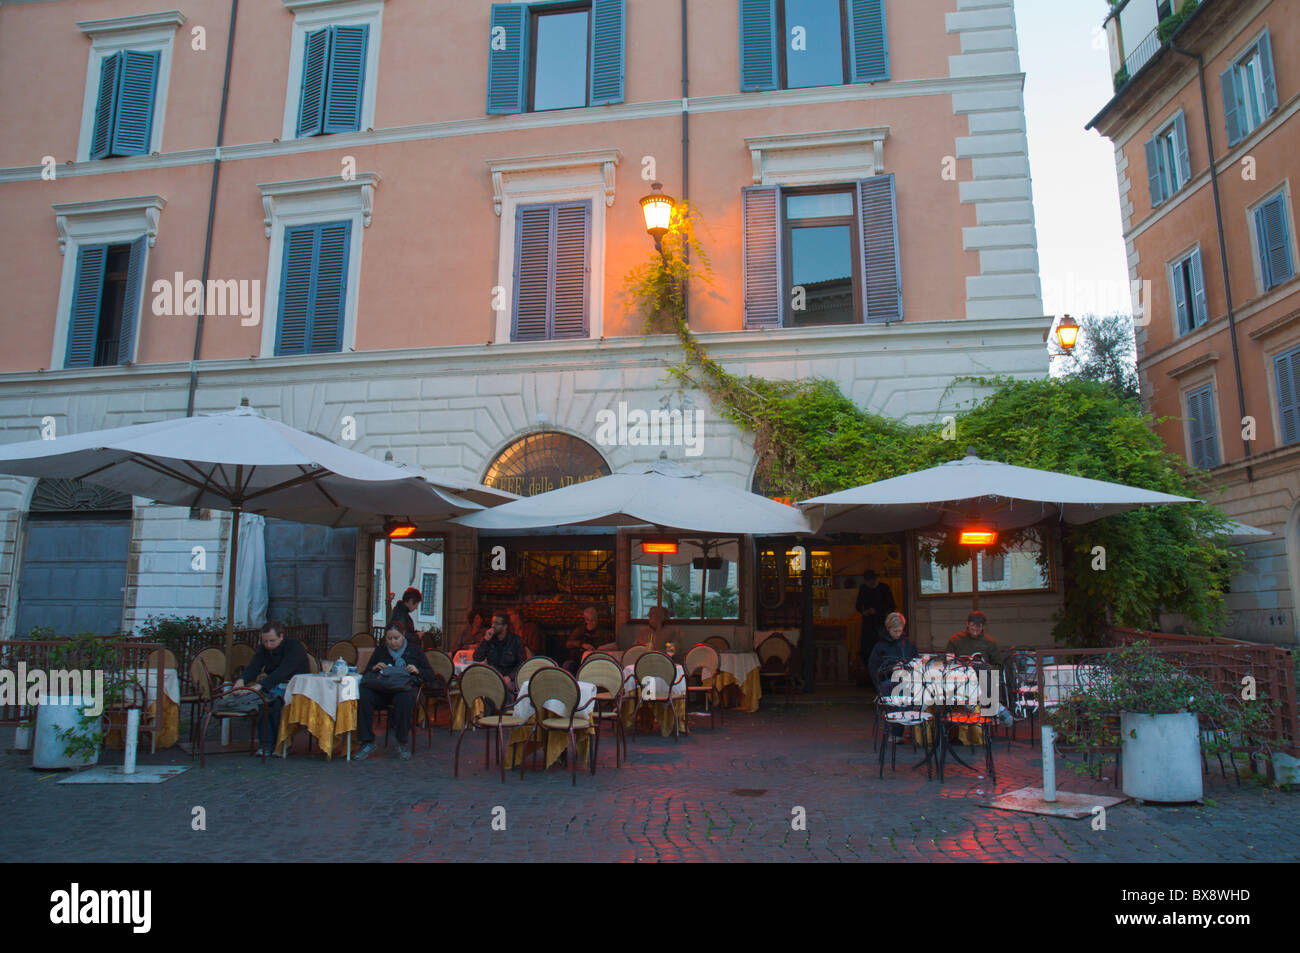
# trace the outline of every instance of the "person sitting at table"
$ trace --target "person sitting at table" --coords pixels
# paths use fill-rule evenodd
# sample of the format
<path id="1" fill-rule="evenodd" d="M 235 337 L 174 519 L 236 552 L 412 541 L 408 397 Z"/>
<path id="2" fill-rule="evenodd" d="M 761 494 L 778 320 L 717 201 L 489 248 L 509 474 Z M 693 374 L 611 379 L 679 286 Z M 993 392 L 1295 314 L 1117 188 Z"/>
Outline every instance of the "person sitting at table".
<path id="1" fill-rule="evenodd" d="M 599 627 L 599 610 L 595 605 L 589 605 L 583 611 L 583 622 L 573 629 L 566 642 L 566 658 L 561 665 L 572 674 L 576 674 L 580 666 L 583 655 L 587 652 L 593 651 L 597 645 L 605 644 L 610 640 L 609 633 Z"/>
<path id="2" fill-rule="evenodd" d="M 484 615 L 483 610 L 471 607 L 467 612 L 466 625 L 461 632 L 460 638 L 455 648 L 462 650 L 471 650 L 477 647 L 485 633 Z"/>
<path id="3" fill-rule="evenodd" d="M 869 659 L 869 671 L 878 694 L 887 697 L 897 682 L 894 673 L 895 668 L 910 661 L 918 656 L 917 647 L 911 639 L 904 636 L 906 620 L 902 613 L 892 612 L 884 619 L 886 638 L 875 645 Z"/>
<path id="4" fill-rule="evenodd" d="M 362 761 L 376 749 L 373 721 L 375 710 L 388 709 L 389 724 L 397 738 L 399 758 L 404 761 L 411 759 L 408 737 L 416 702 L 417 690 L 420 683 L 432 683 L 436 676 L 418 642 L 409 638 L 397 625 L 389 628 L 382 643 L 377 647 L 366 666 L 359 691 L 358 710 L 358 724 L 361 746 L 354 759 Z"/>
<path id="5" fill-rule="evenodd" d="M 986 618 L 982 612 L 973 611 L 968 615 L 966 631 L 953 634 L 947 644 L 947 652 L 960 657 L 971 657 L 979 653 L 990 666 L 1000 668 L 1002 663 L 1000 650 L 995 640 L 985 634 Z"/>
<path id="6" fill-rule="evenodd" d="M 536 622 L 523 620 L 521 607 L 516 606 L 509 610 L 510 631 L 519 637 L 523 645 L 533 654 L 538 654 L 540 641 L 540 628 Z"/>
<path id="7" fill-rule="evenodd" d="M 681 633 L 679 629 L 665 626 L 671 615 L 666 607 L 658 605 L 650 608 L 647 614 L 647 628 L 638 635 L 635 645 L 643 645 L 653 651 L 666 652 L 666 646 L 670 641 L 676 645 L 681 645 Z"/>
<path id="8" fill-rule="evenodd" d="M 255 754 L 271 753 L 277 738 L 287 682 L 296 675 L 309 673 L 310 669 L 306 648 L 297 638 L 284 638 L 282 626 L 277 622 L 269 621 L 262 626 L 260 638 L 261 642 L 248 666 L 234 684 L 234 688 L 248 687 L 259 690 L 267 697 L 267 720 L 257 719 L 259 747 Z"/>
<path id="9" fill-rule="evenodd" d="M 519 637 L 509 631 L 507 614 L 503 612 L 497 612 L 493 614 L 491 627 L 475 649 L 473 659 L 477 662 L 485 662 L 497 670 L 502 676 L 508 688 L 515 690 L 515 675 L 525 659 L 524 645 Z"/>

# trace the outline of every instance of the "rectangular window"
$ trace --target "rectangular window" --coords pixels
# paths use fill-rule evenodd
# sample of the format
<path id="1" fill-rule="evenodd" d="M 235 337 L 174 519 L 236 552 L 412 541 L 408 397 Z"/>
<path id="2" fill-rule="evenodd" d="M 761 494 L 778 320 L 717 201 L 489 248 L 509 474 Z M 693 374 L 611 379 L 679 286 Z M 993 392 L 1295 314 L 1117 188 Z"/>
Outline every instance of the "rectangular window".
<path id="1" fill-rule="evenodd" d="M 87 245 L 79 247 L 64 367 L 84 367 L 111 366 L 131 362 L 134 354 L 134 330 L 141 303 L 147 243 L 146 237 L 142 236 L 133 242 L 113 245 Z"/>
<path id="2" fill-rule="evenodd" d="M 738 619 L 740 610 L 739 540 L 731 538 L 706 540 L 678 539 L 678 553 L 664 556 L 663 599 L 674 620 L 701 619 Z M 631 539 L 632 572 L 631 576 L 630 611 L 632 619 L 645 619 L 658 594 L 658 555 L 642 553 L 641 539 Z"/>
<path id="3" fill-rule="evenodd" d="M 1185 334 L 1205 324 L 1209 319 L 1200 252 L 1196 250 L 1171 266 L 1174 307 L 1179 334 Z"/>
<path id="4" fill-rule="evenodd" d="M 89 158 L 93 159 L 149 154 L 157 83 L 161 53 L 121 50 L 106 57 L 102 60 Z"/>
<path id="5" fill-rule="evenodd" d="M 384 624 L 387 620 L 383 618 L 386 598 L 384 590 L 384 573 L 382 569 L 376 569 L 374 573 L 373 587 L 373 605 L 372 616 L 378 620 L 378 624 Z"/>
<path id="6" fill-rule="evenodd" d="M 1295 274 L 1291 248 L 1291 237 L 1286 205 L 1286 194 L 1284 190 L 1255 208 L 1254 216 L 1261 277 L 1265 291 L 1290 280 Z"/>
<path id="7" fill-rule="evenodd" d="M 516 266 L 512 341 L 534 341 L 588 337 L 589 258 L 591 225 L 591 202 L 567 202 L 547 205 L 519 206 L 516 211 Z"/>
<path id="8" fill-rule="evenodd" d="M 1295 347 L 1274 357 L 1274 365 L 1278 399 L 1279 427 L 1282 446 L 1300 443 L 1300 347 Z"/>
<path id="9" fill-rule="evenodd" d="M 890 70 L 884 0 L 739 0 L 741 91 L 803 88 L 889 80 Z"/>
<path id="10" fill-rule="evenodd" d="M 1220 460 L 1217 443 L 1217 429 L 1213 406 L 1212 385 L 1206 385 L 1187 394 L 1188 429 L 1189 437 L 1189 459 L 1194 467 L 1200 469 L 1209 469 L 1219 465 Z"/>
<path id="11" fill-rule="evenodd" d="M 590 0 L 582 3 L 492 4 L 487 101 L 487 114 L 503 114 L 621 103 L 624 98 L 625 0 Z"/>
<path id="12" fill-rule="evenodd" d="M 1271 38 L 1267 28 L 1260 39 L 1239 56 L 1220 77 L 1229 145 L 1234 145 L 1259 126 L 1277 109 L 1278 101 L 1271 51 Z"/>
<path id="13" fill-rule="evenodd" d="M 363 25 L 332 25 L 306 34 L 301 94 L 296 135 L 302 137 L 360 130 L 369 26 Z"/>
<path id="14" fill-rule="evenodd" d="M 1159 131 L 1145 146 L 1152 208 L 1158 206 L 1172 196 L 1191 179 L 1190 159 L 1184 114 L 1180 112 L 1173 120 Z"/>
<path id="15" fill-rule="evenodd" d="M 1022 540 L 1006 547 L 1005 551 L 995 555 L 980 553 L 978 592 L 1046 591 L 1051 589 L 1051 574 L 1045 538 L 1040 531 L 1032 531 Z M 933 555 L 943 542 L 940 537 L 919 534 L 917 538 L 918 576 L 921 596 L 939 595 L 970 594 L 972 586 L 971 566 L 969 560 L 949 569 L 933 563 Z M 925 573 L 927 565 L 932 567 L 928 578 Z"/>
<path id="16" fill-rule="evenodd" d="M 284 233 L 283 265 L 276 337 L 276 356 L 341 351 L 346 302 L 348 262 L 351 221 L 287 227 Z"/>
<path id="17" fill-rule="evenodd" d="M 896 201 L 893 175 L 879 175 L 850 185 L 812 189 L 782 189 L 772 186 L 748 187 L 742 193 L 745 328 L 790 327 L 903 320 Z"/>
<path id="18" fill-rule="evenodd" d="M 438 614 L 439 599 L 438 580 L 438 573 L 426 572 L 422 574 L 421 588 L 422 598 L 419 608 L 419 613 L 422 618 L 436 618 Z"/>
<path id="19" fill-rule="evenodd" d="M 1005 581 L 1005 566 L 1006 560 L 1004 555 L 996 555 L 982 554 L 980 564 L 981 582 L 986 581 L 990 583 L 999 583 Z"/>

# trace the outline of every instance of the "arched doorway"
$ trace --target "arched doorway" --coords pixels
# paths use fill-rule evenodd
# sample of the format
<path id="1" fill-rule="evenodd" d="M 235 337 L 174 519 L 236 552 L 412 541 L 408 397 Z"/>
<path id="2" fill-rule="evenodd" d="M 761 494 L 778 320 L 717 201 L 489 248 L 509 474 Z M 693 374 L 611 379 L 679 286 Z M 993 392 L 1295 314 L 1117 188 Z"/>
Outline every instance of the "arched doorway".
<path id="1" fill-rule="evenodd" d="M 128 495 L 68 479 L 44 479 L 37 483 L 28 511 L 16 614 L 16 632 L 24 635 L 36 627 L 47 627 L 59 635 L 116 633 L 122 628 L 124 596 L 131 535 L 132 499 Z"/>

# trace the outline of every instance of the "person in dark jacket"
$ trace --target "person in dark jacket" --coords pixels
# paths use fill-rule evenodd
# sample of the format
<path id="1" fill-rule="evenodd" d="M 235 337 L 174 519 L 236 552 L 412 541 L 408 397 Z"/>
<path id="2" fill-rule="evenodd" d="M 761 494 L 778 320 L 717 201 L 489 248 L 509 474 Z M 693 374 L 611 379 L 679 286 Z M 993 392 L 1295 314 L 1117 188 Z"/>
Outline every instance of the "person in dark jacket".
<path id="1" fill-rule="evenodd" d="M 422 593 L 414 587 L 409 587 L 404 592 L 401 600 L 394 606 L 388 622 L 389 630 L 395 626 L 400 629 L 406 637 L 417 641 L 417 631 L 413 616 L 422 600 Z"/>
<path id="2" fill-rule="evenodd" d="M 492 624 L 483 639 L 475 649 L 473 659 L 477 662 L 486 662 L 498 671 L 512 690 L 516 687 L 514 683 L 515 674 L 525 659 L 525 651 L 520 637 L 509 631 L 507 615 L 503 612 L 496 612 L 492 618 Z"/>
<path id="3" fill-rule="evenodd" d="M 359 690 L 358 727 L 362 743 L 355 760 L 363 760 L 375 750 L 373 720 L 375 710 L 389 709 L 389 723 L 397 737 L 399 758 L 404 761 L 411 759 L 408 738 L 420 683 L 430 684 L 437 678 L 418 641 L 408 637 L 397 625 L 389 626 L 384 639 L 371 656 L 363 674 L 363 682 Z"/>
<path id="4" fill-rule="evenodd" d="M 873 570 L 867 570 L 863 576 L 863 583 L 859 588 L 855 607 L 862 617 L 862 627 L 859 654 L 860 658 L 867 667 L 869 676 L 874 678 L 874 671 L 870 665 L 870 658 L 875 646 L 884 635 L 884 623 L 887 616 L 895 611 L 896 607 L 892 592 L 889 586 L 879 582 Z"/>
<path id="5" fill-rule="evenodd" d="M 906 619 L 901 613 L 893 612 L 886 617 L 884 626 L 888 637 L 876 644 L 869 659 L 869 671 L 878 693 L 882 695 L 888 695 L 896 681 L 892 676 L 895 666 L 908 662 L 917 657 L 918 653 L 916 645 L 910 638 L 904 637 Z"/>
<path id="6" fill-rule="evenodd" d="M 278 736 L 279 722 L 284 703 L 284 691 L 290 679 L 296 675 L 309 673 L 310 669 L 306 648 L 298 639 L 284 637 L 280 623 L 269 621 L 261 627 L 261 643 L 248 666 L 234 684 L 234 688 L 248 687 L 260 690 L 268 698 L 267 722 L 258 719 L 259 749 L 255 754 L 270 753 Z"/>

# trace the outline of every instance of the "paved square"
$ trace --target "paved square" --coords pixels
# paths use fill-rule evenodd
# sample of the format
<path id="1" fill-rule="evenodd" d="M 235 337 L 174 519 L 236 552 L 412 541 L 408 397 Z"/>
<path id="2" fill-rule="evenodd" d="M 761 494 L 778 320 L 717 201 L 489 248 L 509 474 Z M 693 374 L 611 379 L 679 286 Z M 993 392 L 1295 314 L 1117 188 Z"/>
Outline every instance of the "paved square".
<path id="1" fill-rule="evenodd" d="M 679 742 L 644 736 L 630 745 L 630 763 L 615 771 L 612 744 L 602 744 L 598 774 L 579 774 L 576 789 L 564 769 L 505 778 L 483 768 L 483 735 L 466 736 L 459 780 L 452 778 L 453 735 L 435 727 L 432 752 L 421 733 L 411 762 L 397 760 L 395 742 L 362 764 L 303 755 L 305 734 L 297 737 L 298 754 L 266 762 L 242 755 L 221 756 L 159 785 L 59 785 L 52 773 L 32 771 L 28 755 L 0 755 L 0 811 L 8 820 L 0 834 L 0 857 L 12 861 L 235 861 L 261 855 L 274 860 L 733 861 L 990 861 L 1300 861 L 1300 794 L 1221 780 L 1215 761 L 1206 779 L 1206 806 L 1169 808 L 1125 804 L 1107 811 L 1105 831 L 1093 829 L 1093 819 L 1071 820 L 989 810 L 978 803 L 993 794 L 1042 783 L 1038 750 L 1021 741 L 997 745 L 998 784 L 951 765 L 944 784 L 927 780 L 909 746 L 899 748 L 898 770 L 879 779 L 871 742 L 871 708 L 807 705 L 728 715 L 725 729 L 700 728 Z M 1079 777 L 1061 763 L 1057 781 L 1062 789 L 1111 796 L 1114 787 Z M 175 748 L 143 763 L 190 763 Z M 206 809 L 206 831 L 190 827 L 196 805 Z M 806 830 L 795 830 L 796 807 L 806 812 Z"/>

